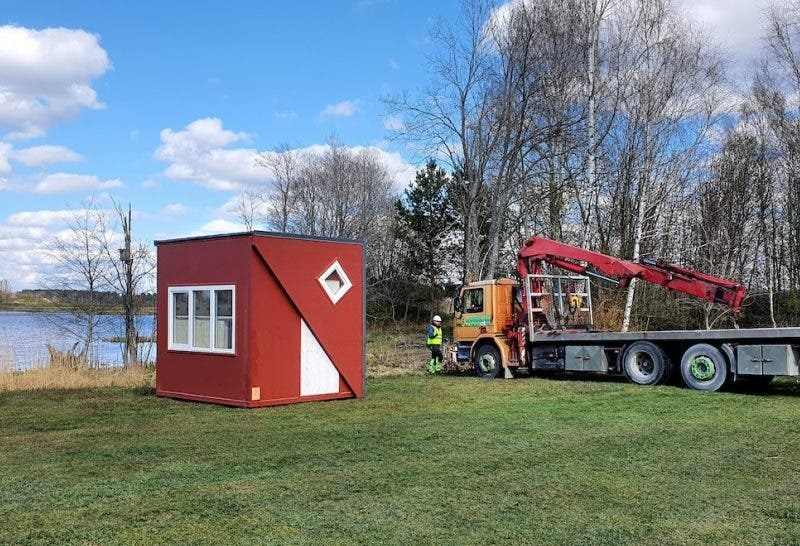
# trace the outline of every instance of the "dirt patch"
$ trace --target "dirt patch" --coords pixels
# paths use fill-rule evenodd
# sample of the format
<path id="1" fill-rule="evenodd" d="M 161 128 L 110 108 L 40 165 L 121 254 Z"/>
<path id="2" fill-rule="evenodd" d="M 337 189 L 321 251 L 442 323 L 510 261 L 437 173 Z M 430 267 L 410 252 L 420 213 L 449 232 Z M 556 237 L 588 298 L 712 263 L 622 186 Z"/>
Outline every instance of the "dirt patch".
<path id="1" fill-rule="evenodd" d="M 424 326 L 420 327 L 404 327 L 380 329 L 374 329 L 369 332 L 367 344 L 367 364 L 369 376 L 387 376 L 422 372 L 430 354 L 424 344 Z"/>

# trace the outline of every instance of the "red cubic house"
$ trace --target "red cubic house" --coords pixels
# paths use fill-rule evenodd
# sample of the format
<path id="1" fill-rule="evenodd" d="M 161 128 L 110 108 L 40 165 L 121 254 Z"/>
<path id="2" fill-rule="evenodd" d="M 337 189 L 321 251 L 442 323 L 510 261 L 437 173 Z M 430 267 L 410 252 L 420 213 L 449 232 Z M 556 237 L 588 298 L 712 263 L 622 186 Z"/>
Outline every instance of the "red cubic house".
<path id="1" fill-rule="evenodd" d="M 258 407 L 307 401 L 363 397 L 365 374 L 365 294 L 363 245 L 358 242 L 254 231 L 245 233 L 157 241 L 157 343 L 156 392 L 162 396 L 244 407 Z"/>

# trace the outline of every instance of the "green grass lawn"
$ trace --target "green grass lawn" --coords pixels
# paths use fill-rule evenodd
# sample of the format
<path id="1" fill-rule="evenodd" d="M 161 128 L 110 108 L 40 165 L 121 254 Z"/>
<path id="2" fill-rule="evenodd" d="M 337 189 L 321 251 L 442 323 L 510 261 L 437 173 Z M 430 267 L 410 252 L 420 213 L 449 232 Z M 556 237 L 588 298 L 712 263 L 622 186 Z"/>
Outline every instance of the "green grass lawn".
<path id="1" fill-rule="evenodd" d="M 769 394 L 699 393 L 674 387 L 640 388 L 625 383 L 535 379 L 485 381 L 459 377 L 402 376 L 370 380 L 366 400 L 315 403 L 260 410 L 241 410 L 155 398 L 149 390 L 122 389 L 0 394 L 0 543 L 85 544 L 146 543 L 242 544 L 341 543 L 609 543 L 800 543 L 800 386 L 795 383 L 774 386 Z"/>

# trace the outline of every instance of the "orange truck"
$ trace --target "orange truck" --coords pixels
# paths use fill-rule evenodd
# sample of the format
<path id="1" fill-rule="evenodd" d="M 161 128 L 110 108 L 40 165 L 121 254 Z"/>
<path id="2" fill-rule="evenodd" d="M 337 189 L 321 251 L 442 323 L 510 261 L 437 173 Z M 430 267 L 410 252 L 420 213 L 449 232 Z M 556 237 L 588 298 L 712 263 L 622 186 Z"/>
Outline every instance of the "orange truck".
<path id="1" fill-rule="evenodd" d="M 662 286 L 669 290 L 728 307 L 735 313 L 739 313 L 746 291 L 741 283 L 660 261 L 632 262 L 540 237 L 532 237 L 518 252 L 517 279 L 503 278 L 469 283 L 461 288 L 455 303 L 454 342 L 447 353 L 451 362 L 471 363 L 476 375 L 486 378 L 513 377 L 513 370 L 524 368 L 531 372 L 586 372 L 623 376 L 640 385 L 655 385 L 667 382 L 677 371 L 688 388 L 713 392 L 732 382 L 768 383 L 776 376 L 800 376 L 800 328 L 618 332 L 596 330 L 593 325 L 591 279 L 600 280 L 625 287 L 634 279 Z M 563 272 L 547 274 L 544 269 Z"/>

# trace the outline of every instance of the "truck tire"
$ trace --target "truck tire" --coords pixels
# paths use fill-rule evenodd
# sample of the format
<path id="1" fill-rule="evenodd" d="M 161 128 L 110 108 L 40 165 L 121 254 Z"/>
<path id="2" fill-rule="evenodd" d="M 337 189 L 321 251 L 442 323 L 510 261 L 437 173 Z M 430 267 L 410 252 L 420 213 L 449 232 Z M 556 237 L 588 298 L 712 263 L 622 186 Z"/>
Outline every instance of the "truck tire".
<path id="1" fill-rule="evenodd" d="M 671 371 L 671 363 L 666 353 L 654 343 L 646 341 L 638 341 L 629 345 L 625 350 L 623 356 L 623 367 L 626 377 L 634 383 L 641 385 L 659 385 L 667 380 Z"/>
<path id="2" fill-rule="evenodd" d="M 490 344 L 482 344 L 476 351 L 473 359 L 473 363 L 476 376 L 488 379 L 499 377 L 502 373 L 502 362 L 500 353 L 496 347 Z"/>
<path id="3" fill-rule="evenodd" d="M 703 391 L 717 391 L 724 385 L 728 377 L 728 366 L 725 358 L 721 351 L 712 345 L 701 343 L 690 347 L 684 354 L 681 361 L 681 373 L 684 383 L 690 388 Z"/>

